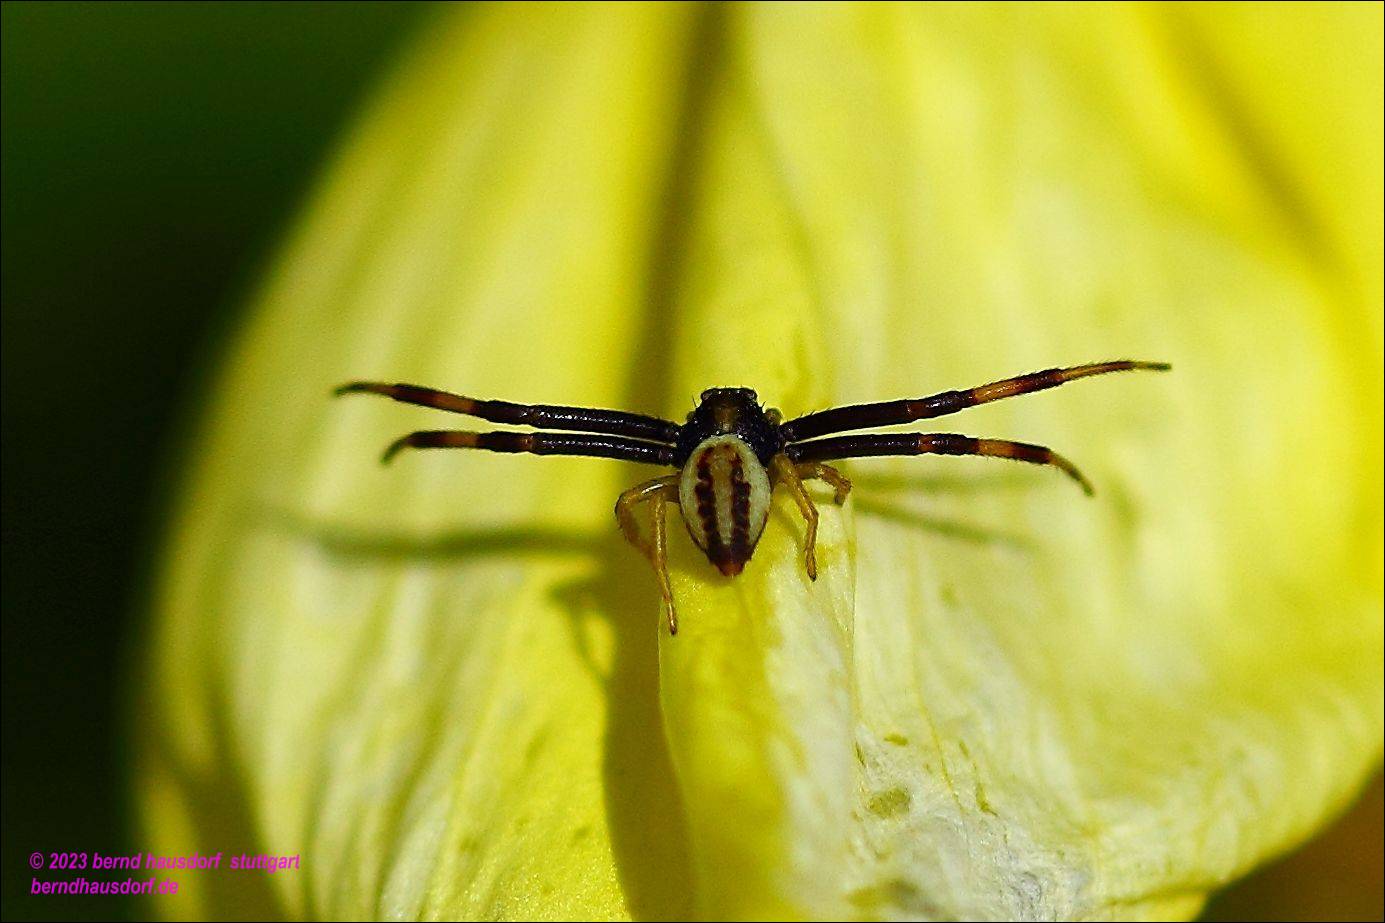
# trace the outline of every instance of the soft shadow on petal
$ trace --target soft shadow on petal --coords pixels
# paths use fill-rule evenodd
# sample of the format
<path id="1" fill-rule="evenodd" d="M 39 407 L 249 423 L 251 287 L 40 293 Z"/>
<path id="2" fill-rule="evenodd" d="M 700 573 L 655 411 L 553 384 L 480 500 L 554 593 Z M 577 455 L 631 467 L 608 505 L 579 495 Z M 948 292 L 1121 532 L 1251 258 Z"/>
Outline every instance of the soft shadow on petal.
<path id="1" fill-rule="evenodd" d="M 683 144 L 678 121 L 697 37 L 695 9 L 497 6 L 443 15 L 352 137 L 270 283 L 206 414 L 158 600 L 150 683 L 141 706 L 149 848 L 170 853 L 220 849 L 303 854 L 303 871 L 267 879 L 251 917 L 615 918 L 685 916 L 691 902 L 685 827 L 663 734 L 657 689 L 657 607 L 646 565 L 622 544 L 610 513 L 616 492 L 641 472 L 597 460 L 415 452 L 381 468 L 379 450 L 408 429 L 471 426 L 474 422 L 378 400 L 329 398 L 330 388 L 349 379 L 410 380 L 490 397 L 658 410 L 659 395 L 627 394 L 629 369 L 663 260 L 670 166 Z M 247 905 L 200 876 L 187 876 L 166 913 L 234 916 Z"/>

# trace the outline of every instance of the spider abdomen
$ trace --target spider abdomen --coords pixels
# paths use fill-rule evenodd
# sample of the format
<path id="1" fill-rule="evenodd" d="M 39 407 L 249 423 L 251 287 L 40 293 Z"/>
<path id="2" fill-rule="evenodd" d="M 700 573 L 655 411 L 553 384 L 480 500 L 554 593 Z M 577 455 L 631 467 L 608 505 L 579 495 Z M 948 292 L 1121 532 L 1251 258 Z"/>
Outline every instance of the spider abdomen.
<path id="1" fill-rule="evenodd" d="M 679 482 L 679 505 L 690 536 L 719 570 L 728 577 L 739 574 L 751 556 L 767 521 L 771 496 L 771 487 L 767 472 L 748 443 L 734 434 L 719 434 L 705 439 L 693 449 L 682 469 Z"/>

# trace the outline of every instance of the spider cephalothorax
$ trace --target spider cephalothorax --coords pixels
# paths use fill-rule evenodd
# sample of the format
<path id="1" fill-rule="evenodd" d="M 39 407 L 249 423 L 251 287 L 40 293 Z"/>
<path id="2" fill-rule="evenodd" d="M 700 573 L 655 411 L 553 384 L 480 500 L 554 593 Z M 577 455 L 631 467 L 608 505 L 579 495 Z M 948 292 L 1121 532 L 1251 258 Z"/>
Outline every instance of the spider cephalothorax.
<path id="1" fill-rule="evenodd" d="M 750 559 L 766 525 L 773 488 L 781 484 L 790 490 L 806 521 L 805 568 L 810 579 L 816 579 L 815 543 L 818 513 L 802 482 L 806 479 L 824 479 L 835 489 L 835 501 L 841 505 L 851 488 L 849 480 L 823 461 L 862 456 L 938 454 L 993 456 L 1058 467 L 1091 493 L 1090 485 L 1070 462 L 1043 446 L 945 433 L 899 433 L 820 437 L 946 415 L 983 403 L 1057 386 L 1076 378 L 1132 369 L 1168 370 L 1168 364 L 1122 360 L 1026 374 L 963 391 L 945 391 L 928 397 L 838 407 L 802 416 L 783 424 L 779 411 L 762 407 L 754 391 L 746 388 L 708 388 L 682 426 L 659 418 L 613 410 L 480 400 L 413 385 L 354 382 L 338 388 L 336 393 L 366 392 L 501 423 L 570 432 L 518 432 L 420 431 L 402 437 L 385 450 L 386 461 L 402 448 L 479 448 L 498 452 L 595 456 L 674 467 L 680 472 L 650 480 L 623 493 L 616 504 L 616 516 L 628 540 L 651 558 L 660 585 L 671 633 L 676 633 L 677 623 L 667 568 L 665 501 L 675 500 L 693 541 L 725 576 L 736 576 Z M 636 505 L 651 504 L 652 537 L 642 537 L 634 512 Z"/>
<path id="2" fill-rule="evenodd" d="M 696 407 L 688 415 L 675 444 L 675 463 L 681 467 L 699 443 L 716 435 L 734 435 L 747 444 L 763 465 L 768 465 L 774 455 L 783 449 L 784 444 L 779 432 L 781 418 L 777 410 L 764 408 L 758 401 L 755 391 L 745 388 L 714 388 L 703 391 Z"/>

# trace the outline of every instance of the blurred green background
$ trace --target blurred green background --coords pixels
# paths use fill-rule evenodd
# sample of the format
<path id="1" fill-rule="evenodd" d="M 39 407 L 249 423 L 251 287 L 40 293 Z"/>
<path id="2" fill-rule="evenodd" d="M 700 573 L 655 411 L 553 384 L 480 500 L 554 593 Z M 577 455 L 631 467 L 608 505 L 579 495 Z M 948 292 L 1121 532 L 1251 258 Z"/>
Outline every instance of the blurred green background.
<path id="1" fill-rule="evenodd" d="M 102 919 L 141 911 L 113 898 L 29 897 L 28 853 L 35 850 L 135 850 L 126 782 L 122 678 L 137 641 L 129 630 L 148 578 L 158 512 L 175 480 L 174 430 L 196 412 L 198 386 L 239 303 L 244 302 L 337 138 L 396 50 L 427 19 L 427 7 L 413 3 L 292 4 L 238 3 L 4 3 L 3 8 L 3 481 L 3 909 L 5 918 Z"/>
<path id="2" fill-rule="evenodd" d="M 10 4 L 3 4 L 3 316 L 3 749 L 3 915 L 8 919 L 138 917 L 140 906 L 114 898 L 28 897 L 30 851 L 130 852 L 142 846 L 129 828 L 122 681 L 138 643 L 134 617 L 146 588 L 160 510 L 176 480 L 176 432 L 197 412 L 196 397 L 218 346 L 339 135 L 399 46 L 429 23 L 426 3 Z M 1208 909 L 1209 919 L 1380 919 L 1382 915 L 1382 797 L 1379 779 L 1356 809 L 1311 845 L 1219 896 Z"/>

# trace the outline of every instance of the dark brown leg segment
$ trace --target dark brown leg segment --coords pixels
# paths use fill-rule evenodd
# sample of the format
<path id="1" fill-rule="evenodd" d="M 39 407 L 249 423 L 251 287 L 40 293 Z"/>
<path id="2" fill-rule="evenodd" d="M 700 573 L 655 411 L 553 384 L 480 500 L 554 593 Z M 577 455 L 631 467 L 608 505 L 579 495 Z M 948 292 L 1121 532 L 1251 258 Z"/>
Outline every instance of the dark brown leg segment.
<path id="1" fill-rule="evenodd" d="M 1007 458 L 1028 463 L 1058 467 L 1076 481 L 1089 496 L 1094 489 L 1073 464 L 1047 447 L 1005 440 L 984 439 L 957 434 L 933 433 L 929 434 L 880 434 L 830 438 L 795 444 L 788 447 L 785 452 L 797 462 L 872 456 L 908 456 L 924 454 L 971 455 Z"/>
<path id="2" fill-rule="evenodd" d="M 946 415 L 977 405 L 1031 392 L 1053 388 L 1075 379 L 1114 372 L 1142 369 L 1164 371 L 1171 367 L 1167 363 L 1121 360 L 1067 368 L 1046 370 L 999 381 L 962 391 L 947 391 L 923 398 L 844 406 L 806 415 L 784 424 L 781 432 L 789 443 L 833 433 L 904 423 Z"/>
<path id="3" fill-rule="evenodd" d="M 370 393 L 385 396 L 397 401 L 473 416 L 495 423 L 521 425 L 539 428 L 606 433 L 671 444 L 677 437 L 678 426 L 673 422 L 639 414 L 603 409 L 547 405 L 529 405 L 500 401 L 475 399 L 439 390 L 401 383 L 352 382 L 334 389 L 336 395 L 351 393 Z"/>
<path id="4" fill-rule="evenodd" d="M 418 431 L 402 437 L 389 446 L 381 460 L 387 462 L 403 448 L 473 448 L 505 453 L 520 453 L 600 457 L 667 466 L 673 463 L 673 447 L 614 436 L 543 433 L 445 431 Z"/>

